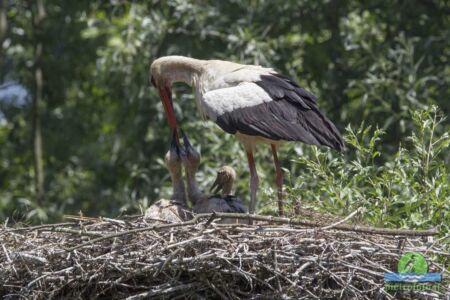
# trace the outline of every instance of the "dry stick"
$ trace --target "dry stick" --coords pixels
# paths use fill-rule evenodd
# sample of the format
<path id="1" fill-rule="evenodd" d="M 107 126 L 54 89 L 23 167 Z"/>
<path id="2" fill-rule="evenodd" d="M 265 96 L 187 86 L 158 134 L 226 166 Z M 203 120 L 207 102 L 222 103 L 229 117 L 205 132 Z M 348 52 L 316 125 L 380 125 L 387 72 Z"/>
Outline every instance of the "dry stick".
<path id="1" fill-rule="evenodd" d="M 302 271 L 308 267 L 312 264 L 314 263 L 310 261 L 303 264 L 303 265 L 294 272 L 292 276 L 295 277 L 299 277 L 299 276 L 302 272 Z"/>
<path id="2" fill-rule="evenodd" d="M 193 242 L 194 241 L 200 240 L 204 237 L 200 236 L 196 236 L 193 238 L 189 239 L 180 241 L 180 242 L 170 244 L 165 248 L 168 249 L 169 249 L 181 246 L 182 245 L 188 244 Z"/>
<path id="3" fill-rule="evenodd" d="M 211 224 L 214 220 L 215 219 L 217 218 L 216 212 L 214 210 L 211 215 L 207 221 L 204 225 L 202 229 L 195 235 L 197 237 L 201 236 L 204 232 Z"/>
<path id="4" fill-rule="evenodd" d="M 105 221 L 107 221 L 111 223 L 114 223 L 120 225 L 126 225 L 126 222 L 122 220 L 118 220 L 110 218 L 104 217 L 100 218 Z"/>
<path id="5" fill-rule="evenodd" d="M 245 278 L 250 278 L 258 282 L 263 285 L 264 285 L 273 291 L 275 291 L 275 290 L 269 283 L 264 280 L 259 279 L 256 275 L 249 272 L 245 271 L 239 267 L 238 267 L 230 262 L 228 259 L 222 257 L 218 257 L 227 263 L 238 272 L 238 273 L 242 275 L 243 274 Z"/>
<path id="6" fill-rule="evenodd" d="M 178 248 L 170 254 L 167 258 L 162 264 L 160 268 L 153 274 L 153 277 L 157 277 L 163 270 L 166 266 L 168 266 L 174 257 L 180 252 L 182 248 Z"/>
<path id="7" fill-rule="evenodd" d="M 285 227 L 267 227 L 263 226 L 255 227 L 254 226 L 250 227 L 235 227 L 227 226 L 230 224 L 217 224 L 220 225 L 226 225 L 222 227 L 233 229 L 234 231 L 241 232 L 253 232 L 258 233 L 279 232 L 286 232 L 299 233 L 312 232 L 315 230 L 313 229 L 304 229 L 306 228 L 300 229 Z M 244 226 L 245 224 L 241 225 Z"/>
<path id="8" fill-rule="evenodd" d="M 92 232 L 80 230 L 76 230 L 64 228 L 55 227 L 57 228 L 45 228 L 39 231 L 48 232 L 59 232 L 76 234 L 82 236 L 100 237 L 104 235 L 103 234 L 99 232 Z"/>
<path id="9" fill-rule="evenodd" d="M 209 287 L 217 293 L 221 298 L 221 299 L 225 299 L 228 300 L 229 298 L 225 295 L 207 279 L 206 280 L 206 281 Z"/>
<path id="10" fill-rule="evenodd" d="M 163 289 L 156 289 L 146 292 L 131 296 L 126 298 L 126 300 L 133 300 L 144 299 L 153 296 L 160 296 L 166 294 L 177 292 L 181 290 L 186 290 L 191 289 L 197 286 L 197 284 L 195 283 L 191 283 L 187 284 L 181 284 L 177 286 L 170 287 Z"/>
<path id="11" fill-rule="evenodd" d="M 279 287 L 279 292 L 282 292 L 282 288 L 279 279 L 280 278 L 284 279 L 284 280 L 292 285 L 296 284 L 295 283 L 287 277 L 281 273 L 276 270 L 273 270 L 267 266 L 263 263 L 259 261 L 255 261 L 256 263 L 268 271 L 274 274 L 276 276 L 274 276 L 277 280 L 278 281 L 277 283 Z"/>
<path id="12" fill-rule="evenodd" d="M 414 236 L 427 236 L 436 235 L 439 233 L 435 228 L 427 230 L 416 230 L 398 229 L 380 228 L 356 225 L 335 225 L 333 229 L 345 231 L 350 231 L 364 233 L 368 233 L 384 235 L 390 235 L 397 236 L 395 235 Z M 293 225 L 300 225 L 312 227 L 320 227 L 316 229 L 319 229 L 323 226 L 319 222 L 315 222 L 302 220 L 292 219 L 280 217 L 266 216 L 255 215 L 236 213 L 222 213 L 216 212 L 217 217 L 225 218 L 223 217 L 231 218 L 244 219 L 260 221 L 266 221 L 279 223 Z"/>
<path id="13" fill-rule="evenodd" d="M 97 222 L 102 221 L 101 218 L 102 217 L 89 217 L 81 215 L 64 215 L 63 217 L 64 219 L 68 219 L 80 221 L 87 222 Z"/>
<path id="14" fill-rule="evenodd" d="M 101 237 L 93 239 L 85 243 L 64 250 L 69 251 L 69 252 L 100 241 L 127 235 L 153 230 L 168 229 L 166 228 L 180 227 L 197 224 L 201 219 L 208 218 L 231 218 L 251 220 L 273 222 L 291 225 L 300 225 L 314 227 L 320 227 L 315 230 L 320 230 L 321 224 L 317 222 L 305 221 L 281 217 L 266 216 L 236 213 L 230 213 L 214 212 L 216 213 L 200 214 L 195 215 L 193 219 L 185 222 L 177 223 L 154 225 L 111 234 Z M 337 230 L 376 234 L 387 235 L 420 236 L 426 236 L 435 235 L 438 233 L 436 229 L 424 230 L 388 229 L 354 225 L 337 225 L 333 224 L 333 229 Z"/>
<path id="15" fill-rule="evenodd" d="M 274 274 L 276 275 L 276 279 L 278 287 L 279 292 L 282 292 L 282 289 L 281 284 L 279 278 L 278 268 L 278 264 L 277 257 L 275 249 L 272 249 L 273 260 L 274 270 Z M 264 264 L 262 265 L 265 267 L 267 267 Z"/>
<path id="16" fill-rule="evenodd" d="M 48 260 L 42 257 L 25 253 L 19 253 L 21 252 L 14 253 L 13 251 L 11 254 L 14 259 L 21 259 L 25 261 L 42 264 L 47 264 L 48 262 Z"/>
<path id="17" fill-rule="evenodd" d="M 432 243 L 430 247 L 428 247 L 428 248 L 425 252 L 426 255 L 434 246 L 447 239 L 450 239 L 450 235 L 447 235 L 443 237 L 438 239 Z"/>
<path id="18" fill-rule="evenodd" d="M 12 232 L 26 231 L 29 230 L 36 230 L 48 228 L 53 228 L 69 226 L 77 226 L 78 224 L 74 222 L 68 222 L 64 223 L 48 224 L 34 226 L 30 227 L 24 227 L 18 228 L 6 229 L 0 230 L 0 234 L 4 234 Z"/>
<path id="19" fill-rule="evenodd" d="M 3 249 L 8 262 L 12 262 L 11 258 L 10 257 L 6 248 L 3 243 L 1 244 Z"/>
<path id="20" fill-rule="evenodd" d="M 353 212 L 345 218 L 337 222 L 327 226 L 321 228 L 321 230 L 327 230 L 335 227 L 340 225 L 340 224 L 344 223 L 363 210 L 362 208 L 359 208 Z"/>
<path id="21" fill-rule="evenodd" d="M 340 261 L 342 265 L 352 269 L 355 269 L 365 273 L 367 273 L 371 275 L 379 277 L 383 277 L 383 273 L 378 272 L 368 269 L 356 266 L 349 264 L 344 261 Z M 338 261 L 339 263 L 339 260 Z"/>

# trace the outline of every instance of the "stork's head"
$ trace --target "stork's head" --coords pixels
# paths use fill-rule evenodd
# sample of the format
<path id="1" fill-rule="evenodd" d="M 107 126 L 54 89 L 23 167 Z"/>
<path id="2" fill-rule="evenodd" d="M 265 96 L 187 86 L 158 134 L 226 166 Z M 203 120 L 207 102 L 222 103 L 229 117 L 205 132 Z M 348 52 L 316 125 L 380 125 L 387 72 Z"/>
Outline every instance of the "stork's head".
<path id="1" fill-rule="evenodd" d="M 234 169 L 232 167 L 228 166 L 222 166 L 217 173 L 216 179 L 213 184 L 210 190 L 212 193 L 217 194 L 221 189 L 223 194 L 226 196 L 230 194 L 233 186 L 234 181 L 236 178 L 236 173 Z"/>
<path id="2" fill-rule="evenodd" d="M 177 82 L 183 82 L 192 85 L 193 78 L 201 72 L 204 61 L 181 56 L 167 56 L 156 59 L 150 66 L 150 80 L 152 85 L 157 88 L 164 107 L 167 119 L 168 119 L 169 125 L 172 129 L 177 129 L 177 124 L 175 114 L 174 114 L 171 91 L 172 83 Z"/>
<path id="3" fill-rule="evenodd" d="M 165 112 L 169 125 L 171 129 L 176 130 L 177 126 L 175 114 L 173 108 L 171 89 L 170 73 L 170 69 L 168 66 L 167 60 L 163 57 L 156 60 L 151 64 L 150 71 L 150 81 L 153 86 L 158 90 Z"/>

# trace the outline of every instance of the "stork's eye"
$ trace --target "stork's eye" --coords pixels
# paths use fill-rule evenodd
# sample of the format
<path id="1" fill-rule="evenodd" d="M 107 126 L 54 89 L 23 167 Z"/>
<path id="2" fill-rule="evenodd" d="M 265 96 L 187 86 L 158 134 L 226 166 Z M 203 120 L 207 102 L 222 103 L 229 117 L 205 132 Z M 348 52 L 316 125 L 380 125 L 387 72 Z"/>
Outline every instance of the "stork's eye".
<path id="1" fill-rule="evenodd" d="M 154 79 L 152 75 L 150 80 L 151 82 L 151 83 L 155 88 L 156 86 L 156 84 Z"/>

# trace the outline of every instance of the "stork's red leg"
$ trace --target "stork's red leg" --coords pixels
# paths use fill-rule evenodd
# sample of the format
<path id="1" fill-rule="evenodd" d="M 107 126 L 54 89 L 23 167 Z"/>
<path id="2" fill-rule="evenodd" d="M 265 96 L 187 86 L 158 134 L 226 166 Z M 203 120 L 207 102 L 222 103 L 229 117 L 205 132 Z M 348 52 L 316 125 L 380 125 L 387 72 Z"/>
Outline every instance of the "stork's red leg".
<path id="1" fill-rule="evenodd" d="M 277 153 L 276 145 L 272 144 L 271 145 L 273 157 L 276 173 L 277 194 L 278 198 L 278 207 L 279 215 L 280 217 L 284 215 L 283 204 L 283 173 L 280 166 L 278 158 Z"/>
<path id="2" fill-rule="evenodd" d="M 250 149 L 251 150 L 246 150 L 247 157 L 250 171 L 250 187 L 251 195 L 250 200 L 249 213 L 252 214 L 255 212 L 256 204 L 256 196 L 259 183 L 259 179 L 257 173 L 254 159 L 253 155 L 253 151 Z"/>

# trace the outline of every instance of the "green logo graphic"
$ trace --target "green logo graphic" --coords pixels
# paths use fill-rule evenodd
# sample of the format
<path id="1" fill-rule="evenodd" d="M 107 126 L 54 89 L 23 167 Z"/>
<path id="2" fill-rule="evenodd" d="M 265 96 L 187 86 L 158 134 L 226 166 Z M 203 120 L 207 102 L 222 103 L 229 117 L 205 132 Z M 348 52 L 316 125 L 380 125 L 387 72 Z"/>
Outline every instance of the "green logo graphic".
<path id="1" fill-rule="evenodd" d="M 408 252 L 403 255 L 399 260 L 397 270 L 398 268 L 398 273 L 405 273 L 426 274 L 428 271 L 428 265 L 424 257 L 420 254 L 416 252 Z"/>

